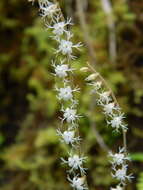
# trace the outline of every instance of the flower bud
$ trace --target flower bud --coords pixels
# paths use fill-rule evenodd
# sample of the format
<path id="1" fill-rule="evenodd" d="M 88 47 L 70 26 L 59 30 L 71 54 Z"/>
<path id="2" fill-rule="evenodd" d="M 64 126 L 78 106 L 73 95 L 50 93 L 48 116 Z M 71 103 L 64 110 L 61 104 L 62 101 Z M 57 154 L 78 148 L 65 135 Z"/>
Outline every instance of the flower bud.
<path id="1" fill-rule="evenodd" d="M 97 73 L 95 73 L 90 75 L 84 80 L 89 81 L 91 81 L 96 79 L 96 77 L 100 74 Z"/>
<path id="2" fill-rule="evenodd" d="M 87 67 L 82 67 L 80 70 L 80 71 L 85 72 L 89 71 L 89 68 Z"/>

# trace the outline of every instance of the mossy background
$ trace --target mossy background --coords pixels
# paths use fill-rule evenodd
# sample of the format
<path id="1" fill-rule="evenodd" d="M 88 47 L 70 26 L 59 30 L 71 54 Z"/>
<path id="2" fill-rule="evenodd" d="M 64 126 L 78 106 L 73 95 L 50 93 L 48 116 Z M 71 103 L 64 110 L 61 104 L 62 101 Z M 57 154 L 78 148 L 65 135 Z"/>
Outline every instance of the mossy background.
<path id="1" fill-rule="evenodd" d="M 0 74 L 0 174 L 0 190 L 67 190 L 71 189 L 66 179 L 66 170 L 64 166 L 61 166 L 59 157 L 66 156 L 67 147 L 61 144 L 56 134 L 56 130 L 59 126 L 60 106 L 57 101 L 54 89 L 55 82 L 52 73 L 51 61 L 54 57 L 53 50 L 55 44 L 49 37 L 52 33 L 45 31 L 41 20 L 38 15 L 38 10 L 36 4 L 33 6 L 25 0 L 1 0 L 0 3 Z M 127 190 L 143 190 L 143 0 L 131 0 L 127 1 L 119 0 L 112 0 L 113 7 L 116 25 L 116 31 L 118 50 L 118 57 L 116 63 L 111 63 L 109 59 L 108 51 L 108 31 L 105 20 L 105 16 L 100 4 L 100 1 L 88 0 L 88 5 L 85 12 L 87 18 L 90 34 L 97 58 L 97 68 L 107 80 L 115 93 L 119 102 L 127 117 L 126 120 L 129 125 L 128 135 L 127 139 L 128 143 L 128 148 L 133 161 L 130 165 L 130 171 L 134 173 L 135 178 L 132 183 L 128 185 Z M 107 156 L 98 144 L 90 126 L 90 121 L 95 120 L 97 128 L 102 137 L 108 146 L 116 151 L 118 147 L 122 142 L 122 136 L 112 133 L 110 129 L 106 126 L 105 121 L 100 109 L 95 107 L 95 111 L 91 113 L 89 108 L 92 100 L 89 94 L 89 90 L 85 85 L 84 79 L 87 75 L 80 72 L 79 68 L 86 65 L 89 57 L 86 47 L 83 47 L 81 51 L 77 54 L 78 59 L 72 63 L 77 69 L 75 74 L 76 82 L 81 89 L 81 93 L 78 97 L 80 102 L 79 111 L 84 117 L 80 122 L 80 130 L 83 141 L 83 152 L 89 157 L 87 165 L 89 186 L 91 190 L 109 190 L 110 185 L 114 186 L 117 183 L 110 177 L 110 164 L 108 163 Z M 72 16 L 74 20 L 75 24 L 73 31 L 75 35 L 74 41 L 84 41 L 83 33 L 78 22 L 76 8 L 74 0 L 60 0 L 65 15 Z"/>

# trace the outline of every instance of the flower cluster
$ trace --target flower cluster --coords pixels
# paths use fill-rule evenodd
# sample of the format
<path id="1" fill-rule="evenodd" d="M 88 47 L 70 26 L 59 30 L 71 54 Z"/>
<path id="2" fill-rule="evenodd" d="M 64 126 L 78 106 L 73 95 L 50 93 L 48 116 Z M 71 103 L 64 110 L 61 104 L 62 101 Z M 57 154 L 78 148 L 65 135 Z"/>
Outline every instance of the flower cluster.
<path id="1" fill-rule="evenodd" d="M 86 157 L 84 157 L 77 153 L 79 148 L 79 144 L 81 140 L 78 131 L 78 121 L 81 116 L 78 113 L 77 108 L 78 102 L 75 98 L 75 93 L 79 92 L 79 88 L 73 87 L 72 77 L 74 69 L 70 66 L 69 62 L 77 57 L 73 55 L 75 50 L 79 50 L 82 45 L 81 43 L 73 43 L 72 39 L 73 35 L 69 29 L 72 24 L 71 18 L 64 19 L 58 4 L 48 0 L 38 0 L 39 6 L 39 11 L 47 29 L 51 30 L 52 34 L 52 38 L 57 42 L 57 49 L 55 50 L 56 60 L 52 62 L 54 73 L 53 75 L 58 79 L 58 84 L 55 89 L 58 93 L 57 97 L 61 104 L 61 110 L 63 114 L 61 121 L 62 127 L 57 130 L 57 134 L 60 138 L 61 142 L 64 143 L 71 148 L 71 150 L 68 159 L 61 158 L 62 162 L 67 165 L 69 169 L 67 178 L 74 190 L 84 190 L 88 189 L 86 183 L 86 168 L 83 167 L 84 162 L 86 161 Z M 103 79 L 102 81 L 99 73 L 95 72 L 94 74 L 89 75 L 86 79 L 89 85 L 93 87 L 91 94 L 92 93 L 96 94 L 97 98 L 97 104 L 101 106 L 107 121 L 107 124 L 111 126 L 114 131 L 126 133 L 127 127 L 123 120 L 125 117 L 120 108 L 113 94 L 110 89 L 106 90 L 103 86 L 107 84 Z M 119 181 L 119 185 L 115 188 L 111 188 L 110 190 L 123 190 L 126 180 L 130 180 L 133 176 L 131 174 L 127 175 L 127 167 L 128 169 L 127 161 L 130 160 L 126 152 L 126 147 L 119 149 L 119 152 L 114 154 L 110 151 L 109 156 L 111 157 L 112 171 L 113 169 L 112 176 Z M 89 68 L 85 67 L 81 69 L 86 72 Z M 94 81 L 99 77 L 100 80 Z M 28 0 L 33 2 L 35 0 Z"/>
<path id="2" fill-rule="evenodd" d="M 111 126 L 112 127 L 114 131 L 120 131 L 124 130 L 126 133 L 127 129 L 127 125 L 124 123 L 123 119 L 125 118 L 124 113 L 121 112 L 121 109 L 118 104 L 113 98 L 110 90 L 106 91 L 103 86 L 104 85 L 102 81 L 93 82 L 98 76 L 98 74 L 96 74 L 96 78 L 95 78 L 90 81 L 89 80 L 93 74 L 91 74 L 84 80 L 88 81 L 88 84 L 93 87 L 91 93 L 96 95 L 97 97 L 97 105 L 101 106 L 103 111 L 103 114 L 106 116 L 107 120 L 107 124 Z"/>
<path id="3" fill-rule="evenodd" d="M 111 162 L 113 171 L 112 176 L 118 180 L 119 182 L 120 180 L 120 185 L 125 185 L 125 181 L 127 180 L 131 180 L 132 177 L 133 179 L 132 174 L 129 174 L 128 176 L 127 172 L 128 164 L 127 166 L 127 161 L 130 161 L 130 159 L 129 155 L 126 154 L 124 146 L 123 148 L 119 148 L 119 152 L 114 154 L 111 152 L 109 152 L 109 157 L 111 158 Z"/>
<path id="4" fill-rule="evenodd" d="M 92 89 L 91 93 L 96 95 L 97 98 L 96 99 L 97 105 L 101 106 L 103 111 L 104 116 L 105 115 L 107 122 L 107 124 L 111 126 L 113 129 L 113 130 L 117 132 L 122 131 L 125 136 L 127 130 L 127 126 L 124 122 L 123 120 L 125 117 L 121 110 L 113 93 L 104 80 L 98 73 L 94 73 L 96 74 L 92 74 L 87 77 L 86 80 L 91 87 L 92 85 Z M 111 152 L 109 152 L 109 155 L 111 159 L 112 168 L 113 172 L 111 173 L 114 178 L 119 181 L 119 185 L 115 188 L 111 188 L 111 190 L 122 190 L 126 182 L 126 180 L 131 180 L 132 176 L 132 174 L 127 175 L 128 164 L 127 166 L 127 161 L 130 161 L 130 159 L 126 151 L 126 145 L 124 144 L 125 147 L 121 148 L 119 148 L 119 152 L 114 154 Z M 106 91 L 104 87 L 108 88 L 108 91 Z M 99 76 L 99 79 L 101 80 L 96 81 Z"/>
<path id="5" fill-rule="evenodd" d="M 109 155 L 112 159 L 111 162 L 113 166 L 115 166 L 118 165 L 116 166 L 123 164 L 125 160 L 126 161 L 130 161 L 130 160 L 129 156 L 124 154 L 125 150 L 124 146 L 123 148 L 119 148 L 119 153 L 112 154 L 114 153 L 110 152 L 109 151 Z"/>
<path id="6" fill-rule="evenodd" d="M 73 87 L 73 82 L 72 84 L 71 78 L 74 69 L 70 67 L 69 62 L 77 57 L 73 55 L 74 50 L 81 48 L 81 43 L 76 43 L 78 44 L 73 43 L 72 39 L 73 35 L 69 30 L 69 26 L 73 25 L 70 17 L 66 20 L 64 19 L 60 9 L 58 3 L 55 3 L 48 0 L 38 0 L 39 4 L 39 8 L 40 14 L 44 22 L 47 29 L 51 30 L 52 34 L 52 38 L 57 42 L 57 48 L 55 51 L 56 57 L 55 55 L 56 60 L 51 62 L 54 70 L 54 75 L 58 80 L 58 84 L 54 89 L 58 92 L 57 97 L 61 104 L 61 110 L 63 114 L 61 121 L 62 127 L 57 130 L 57 134 L 60 138 L 61 142 L 69 146 L 74 153 L 70 154 L 68 159 L 66 160 L 62 158 L 63 163 L 69 167 L 68 173 L 68 179 L 72 187 L 76 190 L 82 190 L 87 189 L 83 176 L 85 176 L 86 170 L 83 166 L 84 162 L 85 162 L 86 158 L 82 156 L 77 154 L 79 148 L 79 144 L 81 140 L 78 131 L 78 121 L 81 116 L 78 113 L 77 108 L 78 102 L 75 98 L 75 93 L 79 92 L 80 89 L 76 87 Z"/>

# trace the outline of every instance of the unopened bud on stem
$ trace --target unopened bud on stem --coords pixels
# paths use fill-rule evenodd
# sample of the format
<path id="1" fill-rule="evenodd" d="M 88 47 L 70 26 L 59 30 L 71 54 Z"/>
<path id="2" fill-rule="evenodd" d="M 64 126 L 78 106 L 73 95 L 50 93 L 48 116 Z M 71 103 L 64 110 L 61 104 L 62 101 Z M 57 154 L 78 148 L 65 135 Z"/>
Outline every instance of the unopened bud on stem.
<path id="1" fill-rule="evenodd" d="M 99 74 L 97 73 L 95 73 L 90 75 L 84 80 L 88 81 L 91 81 L 96 79 Z"/>
<path id="2" fill-rule="evenodd" d="M 80 71 L 85 72 L 89 71 L 89 68 L 87 67 L 82 67 L 80 70 Z"/>

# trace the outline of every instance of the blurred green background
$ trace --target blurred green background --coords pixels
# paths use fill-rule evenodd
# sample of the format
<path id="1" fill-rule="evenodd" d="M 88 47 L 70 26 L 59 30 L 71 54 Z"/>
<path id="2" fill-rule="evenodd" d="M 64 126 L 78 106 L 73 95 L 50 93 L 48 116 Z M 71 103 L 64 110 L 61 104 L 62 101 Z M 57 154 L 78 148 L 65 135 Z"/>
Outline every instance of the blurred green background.
<path id="1" fill-rule="evenodd" d="M 55 44 L 49 37 L 52 33 L 45 31 L 41 20 L 38 14 L 38 9 L 36 4 L 33 6 L 25 0 L 1 0 L 0 3 L 0 94 L 0 190 L 67 190 L 71 189 L 66 179 L 66 168 L 60 164 L 60 157 L 66 156 L 67 147 L 61 144 L 56 134 L 56 130 L 59 126 L 60 106 L 56 98 L 56 94 L 54 90 L 55 82 L 52 73 L 51 61 L 54 57 L 53 50 Z M 128 135 L 127 139 L 128 143 L 128 148 L 133 161 L 130 165 L 130 172 L 134 173 L 135 178 L 132 183 L 128 185 L 127 190 L 143 190 L 143 0 L 131 0 L 127 1 L 119 0 L 112 0 L 112 3 L 116 27 L 117 49 L 118 54 L 116 63 L 111 63 L 109 58 L 108 39 L 108 33 L 105 16 L 100 1 L 91 0 L 85 1 L 85 13 L 93 46 L 94 46 L 97 60 L 97 67 L 109 83 L 115 93 L 120 104 L 127 116 L 126 120 L 129 125 Z M 113 133 L 107 126 L 100 109 L 95 106 L 95 110 L 91 112 L 89 108 L 91 103 L 94 99 L 89 96 L 89 90 L 86 86 L 84 80 L 86 74 L 80 72 L 79 69 L 84 66 L 89 59 L 89 57 L 86 47 L 83 47 L 81 52 L 77 53 L 78 59 L 72 63 L 78 69 L 75 73 L 76 84 L 81 88 L 81 93 L 78 97 L 80 105 L 79 112 L 84 116 L 80 121 L 80 130 L 83 141 L 83 152 L 89 157 L 87 167 L 89 168 L 87 176 L 89 184 L 90 190 L 109 190 L 110 185 L 114 186 L 117 183 L 111 178 L 110 171 L 110 165 L 107 158 L 107 155 L 99 145 L 90 126 L 91 120 L 96 122 L 96 126 L 98 131 L 104 140 L 108 147 L 115 151 L 122 142 L 122 136 Z M 61 0 L 61 5 L 66 16 L 72 16 L 75 23 L 73 30 L 75 35 L 74 40 L 84 42 L 84 36 L 78 20 L 76 8 L 74 0 Z"/>

